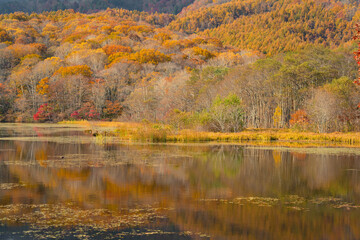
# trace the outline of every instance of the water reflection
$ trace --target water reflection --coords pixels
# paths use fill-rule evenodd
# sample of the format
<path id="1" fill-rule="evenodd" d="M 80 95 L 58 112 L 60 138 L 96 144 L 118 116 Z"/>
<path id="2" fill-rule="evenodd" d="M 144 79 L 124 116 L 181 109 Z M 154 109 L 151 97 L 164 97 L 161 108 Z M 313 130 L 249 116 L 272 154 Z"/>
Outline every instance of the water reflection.
<path id="1" fill-rule="evenodd" d="M 147 234 L 152 237 L 161 235 L 166 239 L 360 239 L 360 155 L 352 153 L 330 154 L 324 148 L 320 151 L 312 151 L 261 148 L 248 146 L 195 144 L 189 145 L 155 145 L 110 143 L 100 145 L 80 129 L 32 125 L 22 126 L 13 127 L 0 127 L 0 206 L 0 220 L 7 224 L 8 228 L 0 228 L 0 238 L 17 222 L 10 216 L 21 215 L 20 225 L 29 224 L 35 207 L 41 212 L 51 212 L 51 221 L 37 222 L 38 226 L 50 222 L 58 223 L 61 216 L 51 210 L 53 205 L 69 213 L 65 218 L 69 218 L 77 211 L 88 211 L 104 209 L 111 211 L 113 221 L 123 221 L 124 216 L 130 217 L 139 224 L 116 226 L 117 235 L 129 231 L 130 236 L 136 228 L 167 231 L 171 228 L 172 233 Z M 95 223 L 110 221 L 110 217 L 102 212 L 92 217 Z M 81 225 L 83 220 L 77 220 L 68 224 Z M 136 210 L 142 212 L 135 218 L 132 211 Z M 246 200 L 237 201 L 240 197 Z"/>

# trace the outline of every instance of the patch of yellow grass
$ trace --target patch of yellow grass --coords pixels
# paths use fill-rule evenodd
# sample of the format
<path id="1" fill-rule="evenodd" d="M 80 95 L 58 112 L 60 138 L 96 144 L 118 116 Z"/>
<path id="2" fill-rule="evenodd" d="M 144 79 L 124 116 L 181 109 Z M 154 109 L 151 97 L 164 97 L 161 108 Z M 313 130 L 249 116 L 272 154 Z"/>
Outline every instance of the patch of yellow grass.
<path id="1" fill-rule="evenodd" d="M 62 121 L 57 123 L 60 124 L 67 124 L 86 125 L 86 126 L 90 125 L 90 122 L 86 120 L 81 120 L 75 121 L 70 120 L 66 121 Z"/>
<path id="2" fill-rule="evenodd" d="M 345 143 L 350 144 L 360 143 L 360 133 L 324 133 L 322 134 L 310 132 L 294 132 L 290 130 L 270 130 L 255 129 L 251 130 L 246 130 L 242 132 L 236 133 L 225 133 L 203 132 L 198 132 L 190 130 L 182 130 L 175 134 L 169 136 L 166 138 L 170 141 L 190 142 L 195 141 L 208 141 L 231 142 L 254 141 L 262 141 L 266 142 L 271 141 L 300 141 L 311 142 L 315 141 L 324 142 L 341 142 Z"/>
<path id="3" fill-rule="evenodd" d="M 337 132 L 333 133 L 296 132 L 289 129 L 247 129 L 241 132 L 235 133 L 204 132 L 192 130 L 176 130 L 167 125 L 159 124 L 120 122 L 99 122 L 77 121 L 66 121 L 61 124 L 78 124 L 84 126 L 90 127 L 92 131 L 102 135 L 118 137 L 123 140 L 136 140 L 154 142 L 208 142 L 212 141 L 221 142 L 233 142 L 256 141 L 268 142 L 279 141 L 284 141 L 288 142 L 292 141 L 297 142 L 330 142 L 337 143 L 356 144 L 360 143 L 360 132 L 342 133 Z"/>

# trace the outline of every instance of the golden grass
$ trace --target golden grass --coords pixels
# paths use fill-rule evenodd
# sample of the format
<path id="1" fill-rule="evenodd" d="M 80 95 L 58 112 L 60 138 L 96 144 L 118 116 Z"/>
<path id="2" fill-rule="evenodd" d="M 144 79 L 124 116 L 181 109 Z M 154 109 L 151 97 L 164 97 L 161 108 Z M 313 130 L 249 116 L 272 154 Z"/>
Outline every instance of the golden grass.
<path id="1" fill-rule="evenodd" d="M 97 135 L 114 136 L 124 140 L 146 141 L 153 142 L 243 142 L 250 141 L 273 142 L 279 141 L 292 142 L 326 142 L 352 144 L 360 144 L 360 132 L 340 133 L 338 132 L 330 133 L 299 132 L 288 129 L 247 129 L 241 132 L 235 133 L 228 133 L 206 132 L 191 130 L 176 130 L 167 125 L 160 124 L 138 123 L 116 122 L 99 122 L 77 121 L 71 121 L 69 122 L 60 122 L 63 124 L 78 124 L 86 127 L 90 127 L 91 131 Z"/>
<path id="2" fill-rule="evenodd" d="M 323 133 L 323 134 L 308 132 L 295 132 L 287 130 L 263 130 L 259 129 L 257 130 L 246 130 L 242 132 L 236 133 L 224 133 L 202 132 L 197 132 L 189 130 L 183 130 L 178 133 L 167 136 L 167 141 L 176 142 L 202 142 L 206 141 L 227 142 L 239 142 L 256 141 L 265 143 L 268 142 L 302 142 L 321 143 L 325 142 L 351 144 L 360 144 L 360 133 Z"/>
<path id="3" fill-rule="evenodd" d="M 114 122 L 98 121 L 94 121 L 80 120 L 78 121 L 62 121 L 57 123 L 60 124 L 71 124 L 85 126 L 101 127 L 110 128 L 126 128 L 128 129 L 140 127 L 144 124 L 140 123 L 126 122 Z"/>

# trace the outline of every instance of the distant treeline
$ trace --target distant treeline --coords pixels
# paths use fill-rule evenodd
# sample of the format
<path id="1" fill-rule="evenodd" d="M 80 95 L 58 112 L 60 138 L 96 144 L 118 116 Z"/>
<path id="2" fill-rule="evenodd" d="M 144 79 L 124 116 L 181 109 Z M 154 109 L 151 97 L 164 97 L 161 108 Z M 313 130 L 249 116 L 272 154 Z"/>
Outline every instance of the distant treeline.
<path id="1" fill-rule="evenodd" d="M 18 11 L 27 12 L 35 12 L 40 13 L 44 11 L 55 11 L 59 10 L 72 9 L 76 11 L 86 13 L 95 12 L 109 8 L 121 8 L 130 10 L 134 10 L 150 12 L 156 12 L 176 14 L 194 1 L 192 0 L 135 0 L 131 1 L 127 0 L 70 0 L 72 1 L 64 0 L 0 0 L 0 13 L 10 13 Z"/>

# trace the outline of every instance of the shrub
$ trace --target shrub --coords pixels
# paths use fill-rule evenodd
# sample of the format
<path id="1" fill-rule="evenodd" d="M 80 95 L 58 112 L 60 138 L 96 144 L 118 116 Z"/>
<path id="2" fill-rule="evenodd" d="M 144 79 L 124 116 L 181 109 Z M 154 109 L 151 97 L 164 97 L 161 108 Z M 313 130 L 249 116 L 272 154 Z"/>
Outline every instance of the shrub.
<path id="1" fill-rule="evenodd" d="M 39 107 L 37 112 L 33 115 L 33 119 L 38 122 L 46 122 L 53 121 L 54 114 L 53 109 L 53 108 L 46 103 Z"/>
<path id="2" fill-rule="evenodd" d="M 94 106 L 90 103 L 85 103 L 84 106 L 77 110 L 72 113 L 71 112 L 70 118 L 73 120 L 99 120 L 100 118 L 100 113 L 97 112 Z"/>
<path id="3" fill-rule="evenodd" d="M 300 126 L 304 126 L 304 127 L 308 125 L 309 123 L 309 119 L 307 114 L 305 110 L 300 109 L 295 112 L 296 113 L 291 114 L 291 118 L 289 122 L 290 126 L 292 127 L 296 125 Z"/>

